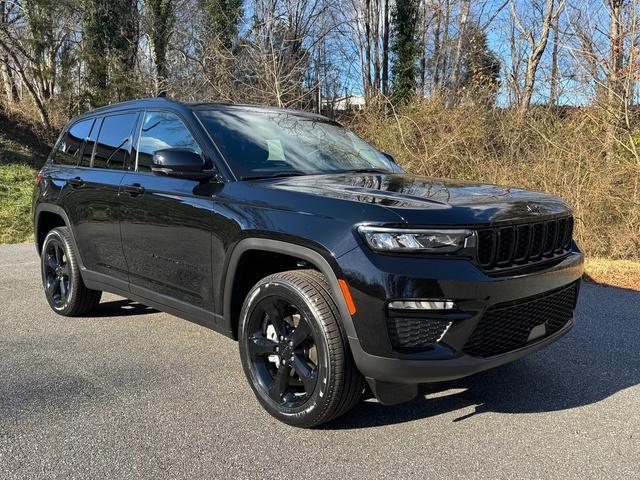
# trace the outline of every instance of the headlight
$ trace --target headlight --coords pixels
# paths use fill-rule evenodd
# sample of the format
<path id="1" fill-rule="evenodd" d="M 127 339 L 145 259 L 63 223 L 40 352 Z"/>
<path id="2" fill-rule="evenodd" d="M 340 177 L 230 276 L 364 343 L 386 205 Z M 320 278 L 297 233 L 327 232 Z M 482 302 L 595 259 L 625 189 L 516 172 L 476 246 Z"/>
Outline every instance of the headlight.
<path id="1" fill-rule="evenodd" d="M 372 250 L 381 251 L 404 252 L 451 253 L 455 252 L 466 246 L 471 246 L 470 242 L 475 238 L 472 231 L 461 229 L 435 229 L 421 230 L 360 226 L 358 230 Z"/>

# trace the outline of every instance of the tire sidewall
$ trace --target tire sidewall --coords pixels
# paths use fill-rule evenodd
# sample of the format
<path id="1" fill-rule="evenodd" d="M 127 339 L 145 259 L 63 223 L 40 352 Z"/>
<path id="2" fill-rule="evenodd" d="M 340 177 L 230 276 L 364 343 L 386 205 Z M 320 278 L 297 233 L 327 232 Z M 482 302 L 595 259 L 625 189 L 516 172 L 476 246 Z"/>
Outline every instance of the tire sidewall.
<path id="1" fill-rule="evenodd" d="M 50 231 L 45 238 L 41 253 L 41 272 L 42 284 L 45 291 L 45 296 L 51 308 L 57 313 L 62 315 L 66 315 L 72 310 L 75 303 L 79 288 L 79 274 L 72 245 L 70 243 L 61 230 L 56 228 Z M 57 306 L 46 290 L 46 276 L 45 272 L 46 252 L 48 245 L 53 242 L 57 242 L 63 246 L 69 268 L 69 293 L 65 301 L 61 306 Z"/>
<path id="2" fill-rule="evenodd" d="M 273 416 L 286 423 L 296 425 L 306 425 L 314 423 L 313 419 L 321 416 L 328 407 L 331 397 L 326 390 L 332 387 L 332 363 L 329 352 L 329 345 L 319 313 L 316 307 L 305 294 L 295 286 L 285 281 L 279 280 L 266 282 L 255 286 L 248 295 L 242 310 L 240 320 L 239 336 L 240 354 L 244 371 L 251 387 L 262 406 Z M 252 361 L 248 352 L 248 343 L 251 332 L 247 332 L 252 314 L 259 302 L 270 296 L 277 296 L 286 300 L 298 308 L 308 321 L 311 328 L 318 353 L 318 378 L 315 390 L 309 399 L 299 407 L 293 408 L 288 408 L 278 404 L 270 398 L 259 382 L 251 365 Z"/>

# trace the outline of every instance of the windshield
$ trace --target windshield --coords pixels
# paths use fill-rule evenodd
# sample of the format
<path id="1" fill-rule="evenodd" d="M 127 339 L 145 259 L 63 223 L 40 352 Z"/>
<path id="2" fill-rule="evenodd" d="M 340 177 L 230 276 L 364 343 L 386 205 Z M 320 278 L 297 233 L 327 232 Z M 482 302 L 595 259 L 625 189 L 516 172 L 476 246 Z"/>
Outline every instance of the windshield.
<path id="1" fill-rule="evenodd" d="M 277 176 L 367 171 L 376 172 L 402 172 L 401 168 L 383 154 L 348 130 L 326 120 L 287 112 L 254 111 L 233 107 L 225 109 L 199 111 L 198 116 L 237 176 L 244 179 Z"/>

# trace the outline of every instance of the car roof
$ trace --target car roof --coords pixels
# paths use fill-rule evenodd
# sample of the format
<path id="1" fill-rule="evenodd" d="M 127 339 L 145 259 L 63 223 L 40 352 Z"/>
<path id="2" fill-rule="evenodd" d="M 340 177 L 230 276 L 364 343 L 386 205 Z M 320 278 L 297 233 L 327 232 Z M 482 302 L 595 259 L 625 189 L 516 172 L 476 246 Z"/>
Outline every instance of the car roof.
<path id="1" fill-rule="evenodd" d="M 90 110 L 73 118 L 70 123 L 72 123 L 85 117 L 89 117 L 94 115 L 103 114 L 132 109 L 157 108 L 168 108 L 185 113 L 191 111 L 216 110 L 241 110 L 259 113 L 281 113 L 285 112 L 294 115 L 301 116 L 321 121 L 335 123 L 333 120 L 318 114 L 304 111 L 266 106 L 243 104 L 223 103 L 201 102 L 182 102 L 165 97 L 139 99 L 116 103 Z"/>

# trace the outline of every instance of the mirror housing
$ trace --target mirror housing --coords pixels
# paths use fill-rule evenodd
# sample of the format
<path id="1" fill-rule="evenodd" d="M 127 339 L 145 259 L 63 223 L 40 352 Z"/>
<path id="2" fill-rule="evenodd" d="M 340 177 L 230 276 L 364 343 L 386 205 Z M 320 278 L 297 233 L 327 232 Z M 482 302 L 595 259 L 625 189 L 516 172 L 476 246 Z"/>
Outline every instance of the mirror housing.
<path id="1" fill-rule="evenodd" d="M 215 170 L 204 170 L 205 162 L 201 155 L 189 149 L 170 148 L 156 151 L 153 155 L 151 169 L 154 174 L 194 180 L 203 180 L 212 178 L 216 176 Z"/>
<path id="2" fill-rule="evenodd" d="M 386 158 L 392 162 L 392 163 L 397 164 L 397 162 L 394 157 L 390 154 L 385 152 L 382 152 L 382 153 Z"/>

